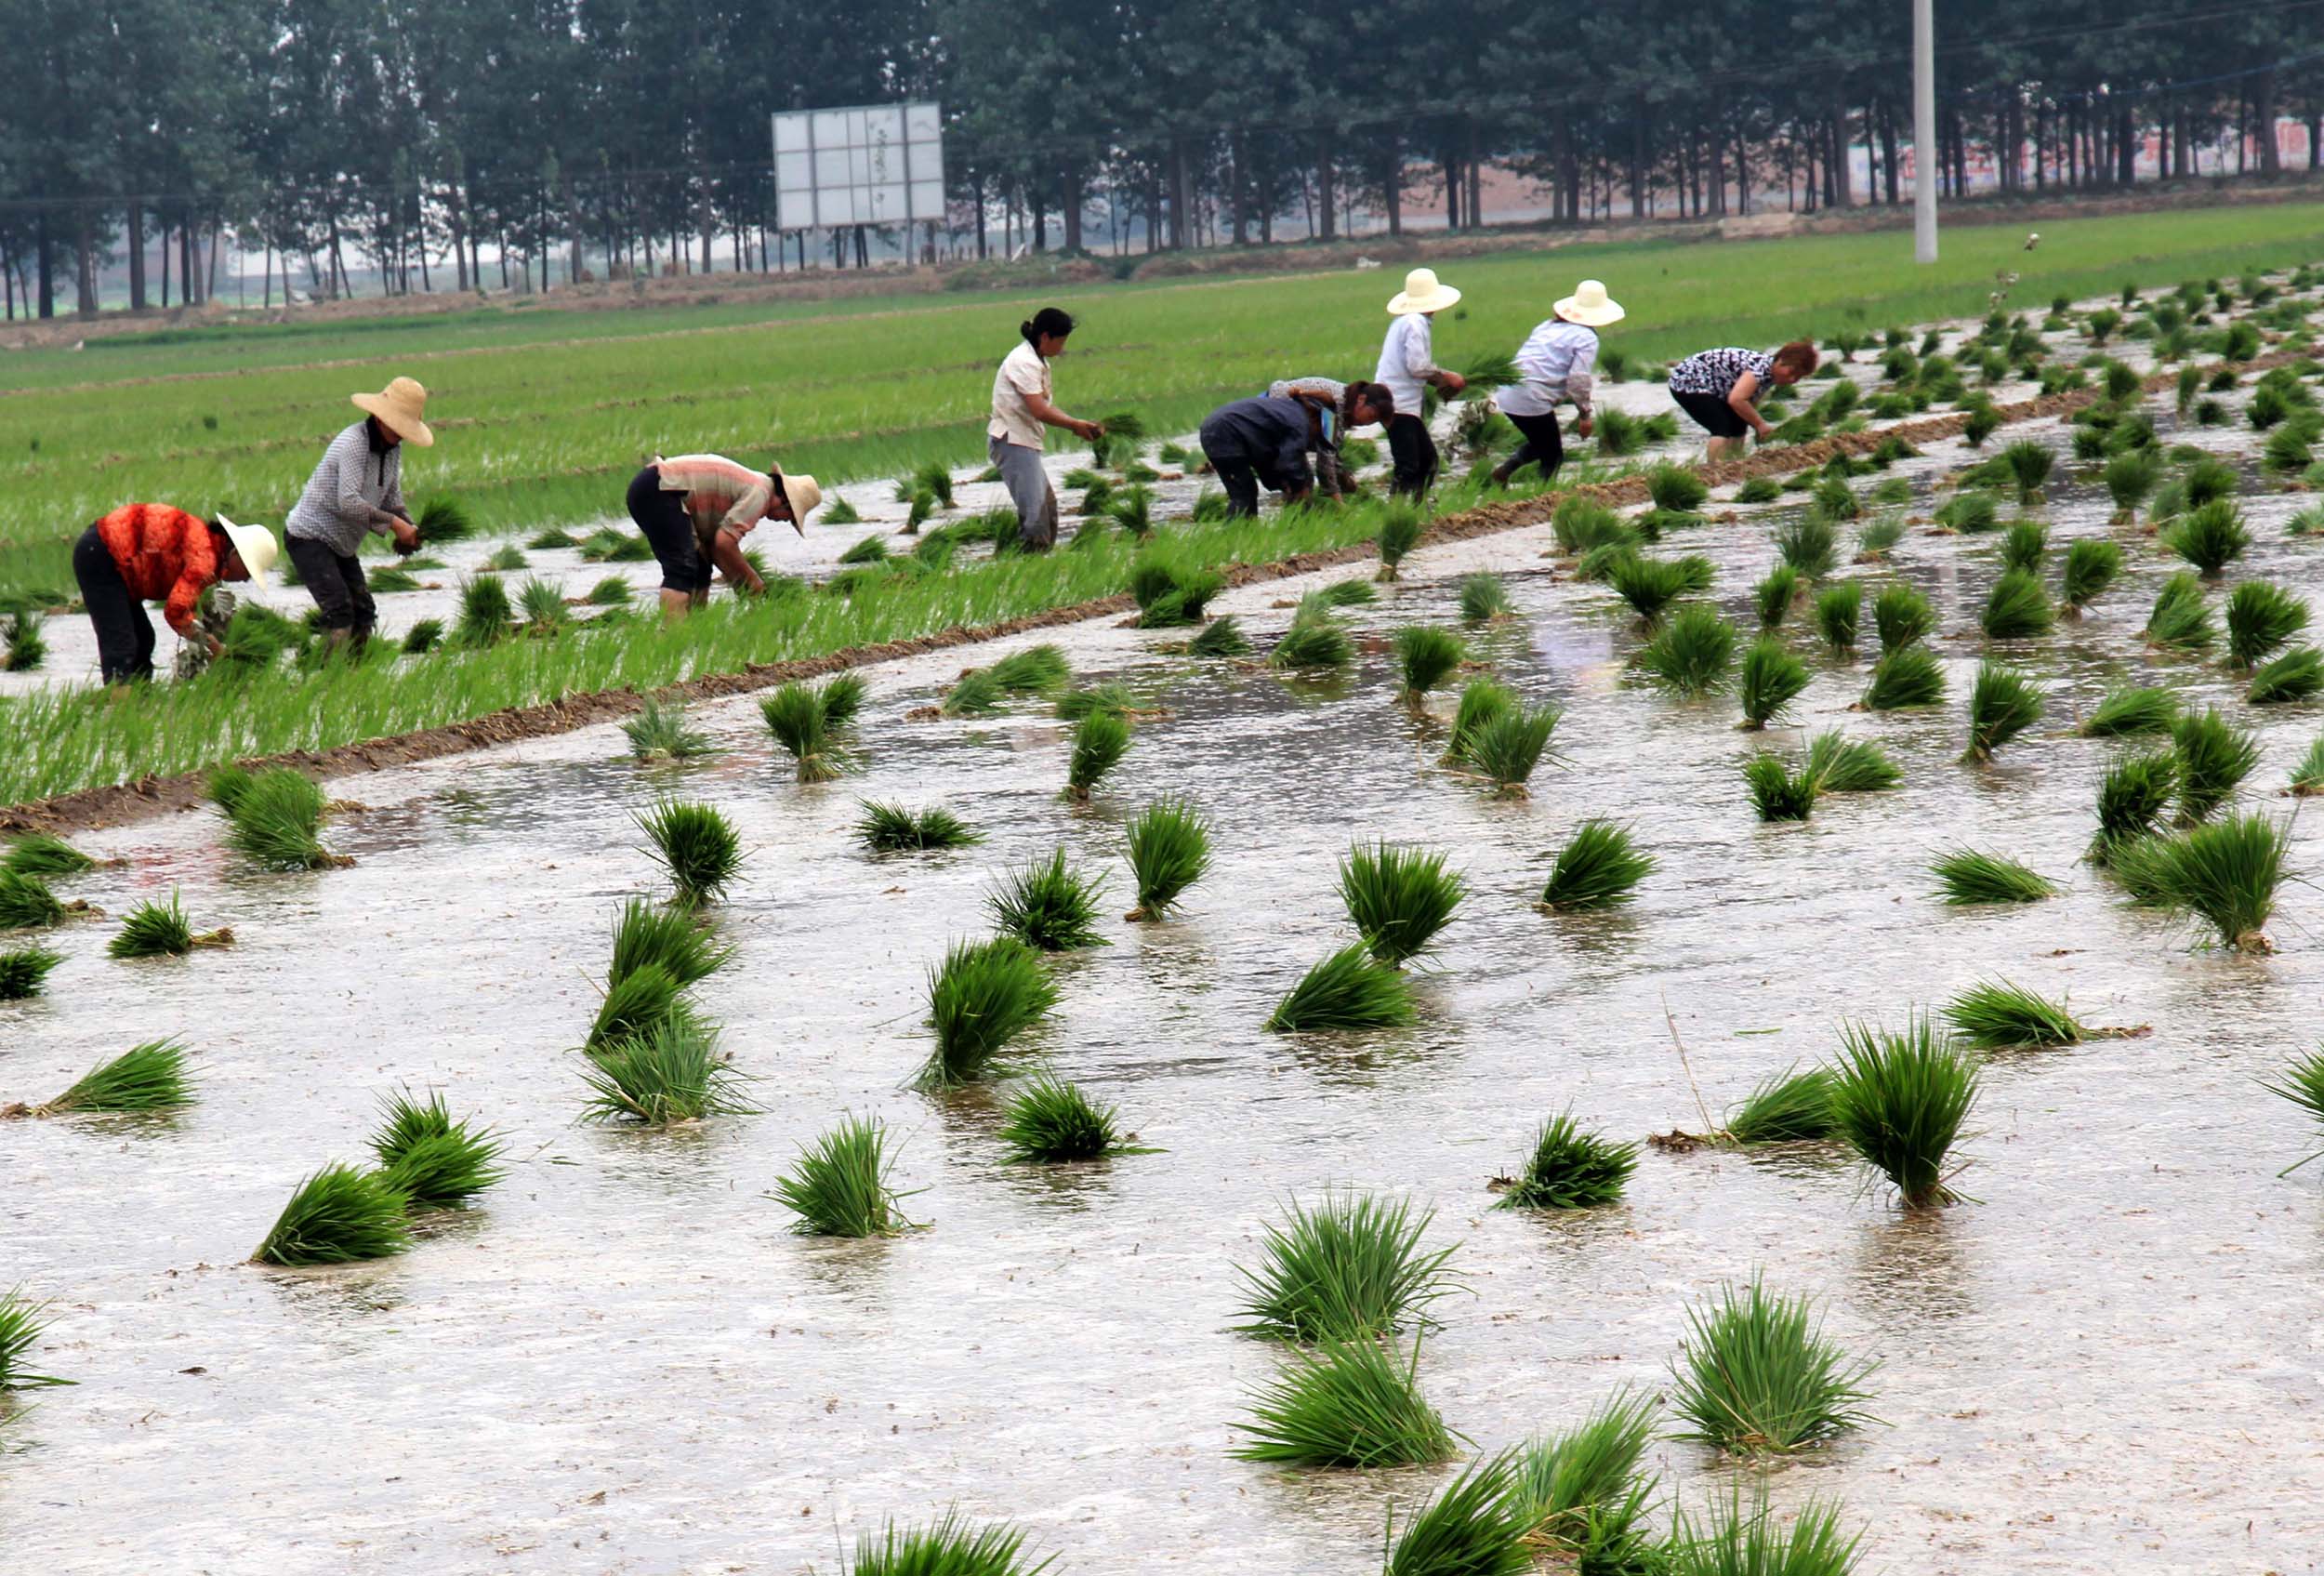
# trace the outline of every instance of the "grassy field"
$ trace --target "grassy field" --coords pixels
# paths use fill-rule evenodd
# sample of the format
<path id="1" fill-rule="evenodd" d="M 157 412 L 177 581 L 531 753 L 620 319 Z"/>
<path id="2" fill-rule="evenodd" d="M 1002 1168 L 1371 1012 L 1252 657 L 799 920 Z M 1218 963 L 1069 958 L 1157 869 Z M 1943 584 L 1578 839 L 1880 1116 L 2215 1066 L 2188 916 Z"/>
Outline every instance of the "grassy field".
<path id="1" fill-rule="evenodd" d="M 85 351 L 18 351 L 0 366 L 0 592 L 70 588 L 67 546 L 90 519 L 125 501 L 156 500 L 279 524 L 327 436 L 351 416 L 346 394 L 406 371 L 428 382 L 440 443 L 407 467 L 409 494 L 456 493 L 491 526 L 529 529 L 616 514 L 627 476 L 652 453 L 716 448 L 839 480 L 891 472 L 928 457 L 965 463 L 980 454 L 992 370 L 1032 306 L 1055 299 L 1085 324 L 1057 374 L 1061 403 L 1079 415 L 1138 408 L 1158 430 L 1189 430 L 1209 407 L 1287 373 L 1369 374 L 1393 280 L 1386 271 L 1326 275 L 1095 285 L 1036 298 L 984 295 L 579 313 L 499 309 L 421 321 L 202 329 L 92 342 Z M 1987 226 L 1948 234 L 1942 264 L 1918 270 L 1901 232 L 1736 244 L 1631 244 L 1501 255 L 1446 265 L 1468 299 L 1438 324 L 1438 354 L 1449 364 L 1513 347 L 1578 276 L 1602 276 L 1631 314 L 1606 340 L 1643 363 L 1724 342 L 1757 343 L 1982 311 L 1999 271 L 2019 272 L 2012 305 L 2324 258 L 2324 208 L 2290 205 L 2051 222 L 2031 254 L 2014 231 Z"/>

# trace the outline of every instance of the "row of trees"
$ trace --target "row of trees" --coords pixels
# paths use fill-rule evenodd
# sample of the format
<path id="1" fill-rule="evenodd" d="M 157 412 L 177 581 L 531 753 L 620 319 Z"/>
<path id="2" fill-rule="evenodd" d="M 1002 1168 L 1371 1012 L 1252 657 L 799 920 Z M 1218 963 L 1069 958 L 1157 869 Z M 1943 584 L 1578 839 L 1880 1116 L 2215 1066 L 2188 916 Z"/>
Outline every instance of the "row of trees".
<path id="1" fill-rule="evenodd" d="M 1499 0 L 855 0 L 846 7 L 674 0 L 0 0 L 0 29 L 19 64 L 0 108 L 0 263 L 8 311 L 98 310 L 99 271 L 125 249 L 131 305 L 203 300 L 235 246 L 266 258 L 266 285 L 344 293 L 360 272 L 392 292 L 625 272 L 807 264 L 809 238 L 785 230 L 768 167 L 768 112 L 926 96 L 945 105 L 952 211 L 942 231 L 958 249 L 1086 247 L 1093 212 L 1111 244 L 1156 247 L 1339 234 L 1357 212 L 1400 230 L 1407 202 L 1425 201 L 1457 227 L 1485 220 L 1489 169 L 1538 182 L 1553 218 L 1733 214 L 1773 193 L 1811 207 L 1910 199 L 1907 0 L 1710 0 L 1647 10 Z M 2236 132 L 2237 166 L 2275 171 L 2278 115 L 2305 120 L 2315 159 L 2324 69 L 2307 44 L 2324 0 L 2134 0 L 2132 7 L 2077 0 L 2037 8 L 1949 0 L 1940 9 L 1940 173 L 1954 191 L 1989 161 L 2002 187 L 2117 184 L 2138 177 L 2140 150 L 2159 137 L 2163 174 L 2187 174 L 2197 151 Z M 827 238 L 835 263 L 868 256 L 856 236 Z M 1870 152 L 1863 185 L 1848 149 Z"/>

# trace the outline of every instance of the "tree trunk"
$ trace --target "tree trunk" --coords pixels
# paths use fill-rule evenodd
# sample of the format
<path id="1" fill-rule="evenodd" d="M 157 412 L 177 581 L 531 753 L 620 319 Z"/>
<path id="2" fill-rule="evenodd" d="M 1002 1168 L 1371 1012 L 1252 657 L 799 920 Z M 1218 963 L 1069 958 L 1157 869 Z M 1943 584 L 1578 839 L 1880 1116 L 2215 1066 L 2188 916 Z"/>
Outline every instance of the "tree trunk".
<path id="1" fill-rule="evenodd" d="M 96 271 L 96 244 L 93 215 L 88 205 L 85 203 L 75 206 L 75 251 L 76 312 L 82 316 L 94 316 L 99 309 Z"/>
<path id="2" fill-rule="evenodd" d="M 1886 204 L 1893 207 L 1898 205 L 1900 201 L 1899 168 L 1900 165 L 1899 134 L 1892 100 L 1883 96 L 1881 101 L 1879 120 L 1882 155 L 1884 193 Z"/>
<path id="3" fill-rule="evenodd" d="M 1187 154 L 1183 139 L 1173 138 L 1169 145 L 1169 161 L 1170 245 L 1173 249 L 1184 249 L 1189 246 L 1192 229 L 1190 222 L 1191 192 Z"/>
<path id="4" fill-rule="evenodd" d="M 1465 140 L 1467 144 L 1466 159 L 1467 199 L 1465 210 L 1469 224 L 1473 228 L 1481 228 L 1485 222 L 1482 205 L 1482 161 L 1478 156 L 1475 122 L 1468 121 Z"/>
<path id="5" fill-rule="evenodd" d="M 1630 154 L 1629 176 L 1632 219 L 1641 220 L 1647 217 L 1647 202 L 1645 189 L 1645 167 L 1647 161 L 1646 105 L 1643 99 L 1634 100 Z"/>
<path id="6" fill-rule="evenodd" d="M 1229 201 L 1231 244 L 1238 249 L 1248 244 L 1248 147 L 1245 134 L 1238 130 L 1229 135 L 1227 186 Z"/>
<path id="7" fill-rule="evenodd" d="M 2131 107 L 2126 101 L 2118 111 L 2116 129 L 2118 180 L 2126 187 L 2134 185 L 2136 180 L 2136 163 L 2140 143 Z"/>
<path id="8" fill-rule="evenodd" d="M 2281 173 L 2280 156 L 2277 135 L 2278 99 L 2276 68 L 2271 64 L 2258 73 L 2253 82 L 2254 118 L 2262 174 L 2273 177 Z"/>
<path id="9" fill-rule="evenodd" d="M 130 305 L 133 311 L 142 311 L 148 306 L 146 271 L 145 230 L 143 211 L 139 204 L 132 202 L 127 206 L 125 227 L 128 250 Z"/>
<path id="10" fill-rule="evenodd" d="M 1311 230 L 1321 241 L 1329 242 L 1337 237 L 1335 175 L 1332 150 L 1327 140 L 1321 147 L 1316 166 L 1317 208 L 1320 219 L 1320 228 L 1311 222 Z"/>
<path id="11" fill-rule="evenodd" d="M 1833 207 L 1844 209 L 1854 206 L 1853 177 L 1848 119 L 1844 106 L 1835 104 L 1829 118 L 1830 148 L 1826 161 L 1829 174 L 1828 193 Z"/>
<path id="12" fill-rule="evenodd" d="M 1082 172 L 1076 167 L 1070 167 L 1061 172 L 1061 203 L 1063 248 L 1069 253 L 1077 255 L 1084 250 L 1083 229 L 1084 189 Z"/>
<path id="13" fill-rule="evenodd" d="M 1405 170 L 1400 140 L 1392 135 L 1384 157 L 1381 179 L 1390 237 L 1400 237 L 1403 233 L 1402 206 Z"/>

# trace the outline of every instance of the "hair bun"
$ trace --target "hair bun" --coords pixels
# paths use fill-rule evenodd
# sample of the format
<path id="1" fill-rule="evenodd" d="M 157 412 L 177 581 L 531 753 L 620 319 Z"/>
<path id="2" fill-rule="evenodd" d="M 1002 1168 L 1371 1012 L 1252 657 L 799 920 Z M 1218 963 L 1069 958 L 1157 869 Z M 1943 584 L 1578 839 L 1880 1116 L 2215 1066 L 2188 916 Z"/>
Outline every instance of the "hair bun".
<path id="1" fill-rule="evenodd" d="M 1029 340 L 1033 339 L 1036 336 L 1035 325 L 1031 320 L 1026 320 L 1021 323 L 1020 329 L 1021 336 Z"/>

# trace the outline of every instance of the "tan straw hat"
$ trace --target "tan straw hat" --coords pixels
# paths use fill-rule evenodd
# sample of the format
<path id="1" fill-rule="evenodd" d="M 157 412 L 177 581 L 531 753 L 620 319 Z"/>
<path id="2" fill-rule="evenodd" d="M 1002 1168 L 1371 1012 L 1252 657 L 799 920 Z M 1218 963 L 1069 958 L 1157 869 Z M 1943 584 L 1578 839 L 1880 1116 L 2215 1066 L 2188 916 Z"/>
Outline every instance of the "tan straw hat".
<path id="1" fill-rule="evenodd" d="M 427 395 L 426 388 L 408 377 L 397 377 L 379 394 L 360 393 L 350 396 L 352 404 L 385 425 L 403 441 L 422 448 L 433 446 L 434 435 L 422 417 Z"/>
<path id="2" fill-rule="evenodd" d="M 244 563 L 253 583 L 260 584 L 278 558 L 278 544 L 272 533 L 264 527 L 237 524 L 221 514 L 217 517 L 216 523 Z"/>
<path id="3" fill-rule="evenodd" d="M 815 478 L 811 475 L 784 474 L 780 479 L 781 490 L 790 505 L 792 523 L 802 536 L 805 519 L 822 503 L 823 495 Z"/>
<path id="4" fill-rule="evenodd" d="M 1558 317 L 1566 321 L 1592 327 L 1607 325 L 1621 320 L 1626 314 L 1624 309 L 1609 298 L 1603 282 L 1586 278 L 1579 283 L 1574 294 L 1556 302 L 1552 310 Z"/>
<path id="5" fill-rule="evenodd" d="M 1418 312 L 1433 312 L 1452 306 L 1461 299 L 1461 291 L 1441 284 L 1433 269 L 1418 268 L 1408 271 L 1404 290 L 1392 298 L 1387 307 L 1388 312 L 1397 315 Z"/>

